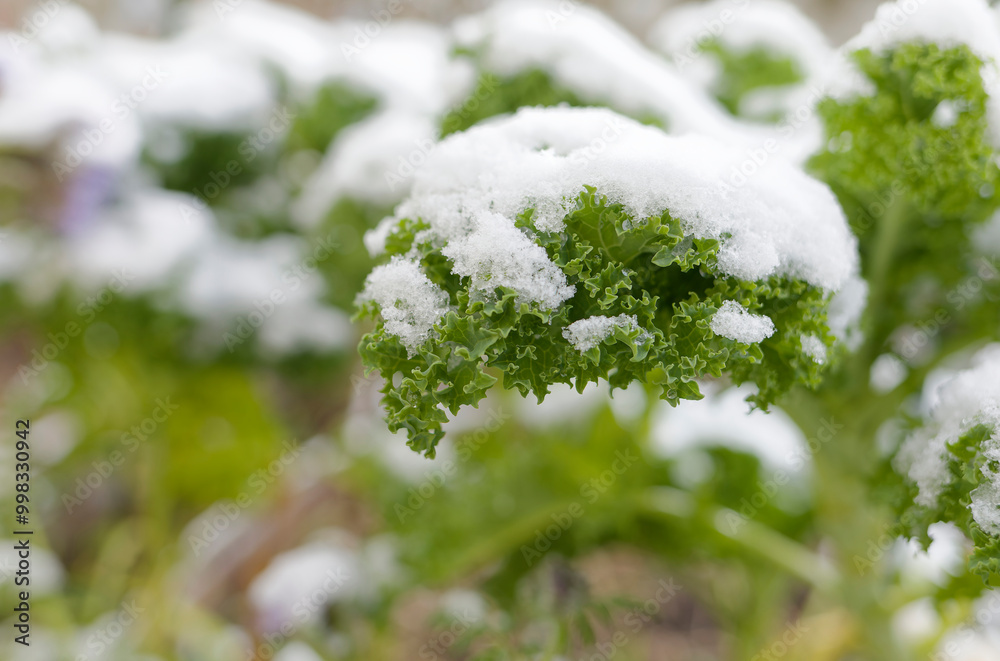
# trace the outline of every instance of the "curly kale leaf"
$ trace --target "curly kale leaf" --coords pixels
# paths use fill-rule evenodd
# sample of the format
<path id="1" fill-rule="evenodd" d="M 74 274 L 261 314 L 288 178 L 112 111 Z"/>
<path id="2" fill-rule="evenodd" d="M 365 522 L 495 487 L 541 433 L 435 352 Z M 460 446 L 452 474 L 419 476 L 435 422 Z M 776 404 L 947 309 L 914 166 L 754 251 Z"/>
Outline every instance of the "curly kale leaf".
<path id="1" fill-rule="evenodd" d="M 745 98 L 753 92 L 768 88 L 780 88 L 800 83 L 804 80 L 804 75 L 798 63 L 789 56 L 776 54 L 772 50 L 759 46 L 739 52 L 726 48 L 717 38 L 702 44 L 699 50 L 714 57 L 720 66 L 720 74 L 712 85 L 711 92 L 726 108 L 733 115 L 742 116 L 746 114 L 742 105 Z M 780 118 L 780 113 L 761 119 L 777 122 Z"/>
<path id="2" fill-rule="evenodd" d="M 932 541 L 928 533 L 929 525 L 942 521 L 954 523 L 973 541 L 974 549 L 969 561 L 970 570 L 992 586 L 1000 585 L 1000 538 L 982 529 L 973 518 L 971 507 L 974 491 L 988 479 L 982 470 L 986 468 L 993 472 L 1000 470 L 1000 465 L 989 466 L 990 461 L 983 451 L 983 446 L 995 431 L 988 425 L 981 424 L 974 427 L 947 446 L 948 479 L 932 508 L 915 503 L 918 491 L 916 485 L 904 480 L 897 482 L 895 495 L 896 507 L 907 534 L 919 540 L 926 549 Z"/>
<path id="3" fill-rule="evenodd" d="M 823 148 L 809 163 L 814 174 L 833 188 L 859 240 L 864 275 L 873 286 L 869 309 L 876 314 L 875 326 L 868 332 L 871 343 L 879 344 L 904 323 L 919 324 L 954 307 L 955 288 L 973 279 L 981 266 L 957 256 L 968 254 L 970 230 L 990 216 L 997 206 L 998 170 L 986 114 L 987 97 L 981 73 L 983 62 L 965 46 L 943 49 L 932 43 L 906 43 L 882 54 L 863 49 L 852 54 L 857 67 L 873 83 L 874 93 L 820 101 L 818 109 L 827 133 Z M 976 308 L 963 299 L 964 315 L 974 314 Z"/>
<path id="4" fill-rule="evenodd" d="M 701 397 L 696 379 L 728 373 L 737 382 L 752 381 L 759 386 L 751 401 L 763 408 L 796 383 L 817 386 L 823 367 L 802 350 L 802 338 L 813 334 L 829 348 L 834 343 L 826 323 L 827 294 L 803 281 L 776 276 L 755 283 L 724 275 L 717 270 L 718 241 L 685 236 L 680 221 L 665 210 L 659 216 L 637 219 L 588 186 L 565 217 L 565 231 L 549 233 L 535 229 L 530 208 L 518 216 L 516 226 L 544 250 L 575 288 L 574 296 L 554 310 L 519 300 L 512 290 L 500 286 L 486 296 L 470 291 L 468 280 L 455 275 L 437 247 L 421 238 L 422 221 L 403 219 L 387 243 L 387 256 L 404 255 L 419 261 L 428 278 L 448 294 L 451 308 L 434 328 L 434 336 L 412 351 L 380 324 L 362 339 L 360 353 L 368 370 L 378 370 L 385 380 L 383 401 L 391 431 L 407 430 L 411 447 L 432 457 L 442 435 L 441 424 L 465 405 L 476 405 L 497 381 L 525 396 L 532 392 L 541 402 L 553 384 L 572 384 L 581 392 L 587 384 L 607 379 L 612 388 L 623 388 L 635 381 L 660 386 L 662 398 L 672 404 Z M 709 324 L 724 301 L 736 301 L 751 313 L 770 316 L 779 332 L 759 343 L 747 344 L 715 334 Z M 591 317 L 620 317 L 634 318 L 636 323 L 617 326 L 592 346 L 581 351 L 565 337 L 566 326 Z M 361 311 L 378 318 L 377 304 L 366 302 Z"/>
<path id="5" fill-rule="evenodd" d="M 509 76 L 501 76 L 485 71 L 480 74 L 475 88 L 467 99 L 447 114 L 442 121 L 441 138 L 453 133 L 463 131 L 490 117 L 511 113 L 523 107 L 568 105 L 578 106 L 602 105 L 587 102 L 570 89 L 557 84 L 547 72 L 539 69 L 531 69 Z M 664 128 L 664 121 L 651 113 L 633 115 L 640 122 Z"/>

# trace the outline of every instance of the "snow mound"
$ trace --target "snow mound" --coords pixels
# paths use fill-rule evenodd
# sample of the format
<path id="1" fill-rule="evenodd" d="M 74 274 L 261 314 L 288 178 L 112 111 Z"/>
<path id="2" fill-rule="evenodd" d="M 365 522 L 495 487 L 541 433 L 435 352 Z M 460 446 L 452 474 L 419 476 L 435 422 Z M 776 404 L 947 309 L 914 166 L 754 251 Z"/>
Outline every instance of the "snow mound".
<path id="1" fill-rule="evenodd" d="M 991 437 L 984 442 L 983 453 L 991 461 L 1000 460 L 1000 345 L 991 345 L 976 355 L 973 367 L 960 372 L 939 386 L 929 423 L 909 436 L 904 442 L 894 462 L 895 469 L 910 478 L 918 487 L 917 504 L 930 507 L 934 505 L 951 477 L 948 467 L 948 444 L 955 441 L 974 427 L 983 424 L 993 429 Z M 990 471 L 988 465 L 983 469 L 986 480 L 972 494 L 971 509 L 975 520 L 985 531 L 1000 535 L 1000 475 Z"/>
<path id="2" fill-rule="evenodd" d="M 562 232 L 564 218 L 585 186 L 592 186 L 638 220 L 670 210 L 690 236 L 722 241 L 717 267 L 724 274 L 755 282 L 773 275 L 796 277 L 829 291 L 836 291 L 857 269 L 856 242 L 830 189 L 793 166 L 774 159 L 734 186 L 729 184 L 733 171 L 745 164 L 745 154 L 708 137 L 671 136 L 603 108 L 523 108 L 512 116 L 493 120 L 442 141 L 427 157 L 425 165 L 415 173 L 411 196 L 365 238 L 370 251 L 378 254 L 395 225 L 403 218 L 421 219 L 430 226 L 419 238 L 435 244 L 454 262 L 455 273 L 472 278 L 474 289 L 504 285 L 515 289 L 521 298 L 553 308 L 574 294 L 563 274 L 548 258 L 514 223 L 518 214 L 531 207 L 534 227 L 543 232 Z"/>
<path id="3" fill-rule="evenodd" d="M 725 301 L 720 309 L 713 315 L 710 325 L 711 330 L 718 335 L 747 344 L 757 343 L 771 336 L 776 330 L 772 320 L 765 315 L 756 315 L 750 313 L 738 303 L 731 301 Z"/>

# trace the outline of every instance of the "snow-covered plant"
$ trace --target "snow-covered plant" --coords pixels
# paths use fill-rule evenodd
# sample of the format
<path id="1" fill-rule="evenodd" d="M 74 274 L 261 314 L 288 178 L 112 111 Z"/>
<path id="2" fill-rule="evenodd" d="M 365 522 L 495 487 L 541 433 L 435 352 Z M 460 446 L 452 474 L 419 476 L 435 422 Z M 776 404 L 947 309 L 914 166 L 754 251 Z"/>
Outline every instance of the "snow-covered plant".
<path id="1" fill-rule="evenodd" d="M 514 115 L 450 137 L 440 144 L 417 175 L 411 196 L 365 240 L 386 261 L 371 273 L 358 302 L 380 322 L 362 341 L 361 353 L 367 368 L 382 373 L 390 429 L 407 429 L 412 448 L 433 455 L 447 413 L 480 401 L 495 382 L 542 399 L 555 382 L 583 386 L 604 378 L 616 389 L 636 381 L 660 386 L 662 398 L 672 403 L 701 397 L 696 379 L 728 373 L 736 382 L 752 381 L 760 388 L 753 401 L 763 407 L 794 384 L 816 385 L 835 338 L 828 318 L 830 298 L 856 270 L 855 242 L 829 189 L 790 166 L 777 162 L 737 189 L 724 181 L 742 154 L 708 138 L 674 138 L 603 109 L 523 109 Z"/>
<path id="2" fill-rule="evenodd" d="M 886 3 L 871 23 L 842 49 L 849 60 L 830 83 L 830 95 L 817 106 L 827 133 L 823 148 L 811 161 L 812 170 L 835 191 L 860 241 L 866 278 L 879 285 L 871 303 L 885 312 L 881 317 L 889 326 L 873 329 L 869 339 L 877 344 L 904 322 L 922 322 L 943 308 L 965 314 L 977 307 L 963 291 L 958 311 L 953 309 L 962 283 L 981 275 L 984 265 L 969 247 L 973 232 L 999 205 L 996 154 L 998 123 L 997 87 L 1000 40 L 993 13 L 983 0 L 963 0 L 959 2 L 926 2 L 910 16 L 905 3 Z"/>
<path id="3" fill-rule="evenodd" d="M 909 523 L 908 532 L 929 543 L 928 527 L 939 520 L 957 524 L 976 545 L 971 563 L 972 569 L 994 584 L 1000 583 L 1000 346 L 994 345 L 977 354 L 974 367 L 954 374 L 931 395 L 932 407 L 925 423 L 911 432 L 900 446 L 893 460 L 894 468 L 905 477 L 907 486 L 901 520 Z"/>
<path id="4" fill-rule="evenodd" d="M 782 0 L 714 0 L 710 2 L 681 4 L 664 14 L 651 30 L 649 40 L 654 47 L 668 56 L 682 75 L 714 96 L 734 115 L 755 119 L 776 121 L 801 103 L 806 84 L 815 82 L 830 62 L 832 53 L 822 32 L 793 5 Z"/>
<path id="5" fill-rule="evenodd" d="M 526 106 L 567 104 L 572 105 L 605 106 L 627 116 L 678 133 L 691 131 L 742 144 L 754 136 L 753 130 L 733 120 L 719 104 L 688 80 L 669 62 L 598 11 L 584 5 L 547 1 L 505 0 L 478 14 L 456 20 L 453 31 L 458 56 L 471 62 L 479 74 L 478 84 L 460 110 L 446 116 L 441 129 L 446 134 L 469 127 L 482 119 Z"/>

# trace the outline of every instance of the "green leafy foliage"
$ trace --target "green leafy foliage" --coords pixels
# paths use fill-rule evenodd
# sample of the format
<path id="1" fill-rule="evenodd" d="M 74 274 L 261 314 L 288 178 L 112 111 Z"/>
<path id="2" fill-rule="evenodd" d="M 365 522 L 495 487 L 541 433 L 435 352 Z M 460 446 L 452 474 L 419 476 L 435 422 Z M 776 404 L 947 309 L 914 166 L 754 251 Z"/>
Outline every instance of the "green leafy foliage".
<path id="1" fill-rule="evenodd" d="M 932 524 L 941 521 L 954 523 L 973 541 L 974 549 L 969 559 L 970 570 L 989 584 L 995 586 L 1000 585 L 1000 538 L 986 532 L 974 521 L 970 508 L 973 491 L 988 479 L 982 471 L 987 466 L 992 472 L 1000 469 L 994 460 L 988 467 L 990 461 L 983 452 L 983 445 L 993 434 L 995 429 L 983 424 L 976 426 L 947 446 L 949 478 L 934 506 L 929 507 L 916 504 L 917 486 L 904 480 L 895 480 L 895 500 L 900 519 L 906 527 L 906 532 L 920 541 L 926 548 L 931 543 L 927 528 Z"/>
<path id="2" fill-rule="evenodd" d="M 466 283 L 450 272 L 448 262 L 432 244 L 417 242 L 421 221 L 403 220 L 387 250 L 387 255 L 417 254 L 431 280 L 448 292 L 453 306 L 436 327 L 436 335 L 412 354 L 380 324 L 360 342 L 361 357 L 368 370 L 378 369 L 386 381 L 383 391 L 390 430 L 407 429 L 410 447 L 432 457 L 448 412 L 455 415 L 462 406 L 476 405 L 496 382 L 543 400 L 553 383 L 573 384 L 581 392 L 587 384 L 607 379 L 612 388 L 623 388 L 635 381 L 659 386 L 662 398 L 672 404 L 702 397 L 695 379 L 727 373 L 737 382 L 752 381 L 760 388 L 751 400 L 763 408 L 794 384 L 817 385 L 822 367 L 802 352 L 801 336 L 812 334 L 833 345 L 826 324 L 826 298 L 821 291 L 799 280 L 775 277 L 752 283 L 723 275 L 717 269 L 718 241 L 684 236 L 680 221 L 668 212 L 636 220 L 593 188 L 587 186 L 565 218 L 565 232 L 541 233 L 531 224 L 532 209 L 524 210 L 516 224 L 543 249 L 576 289 L 575 295 L 558 309 L 546 310 L 519 300 L 513 291 L 499 286 L 488 299 L 471 294 Z M 710 328 L 711 318 L 726 300 L 736 301 L 752 313 L 771 316 L 779 332 L 759 344 L 747 344 L 716 335 Z M 634 328 L 617 327 L 598 345 L 580 352 L 563 335 L 571 323 L 594 316 L 630 315 L 638 320 Z M 377 317 L 377 306 L 370 302 L 362 306 L 365 313 Z"/>
<path id="3" fill-rule="evenodd" d="M 584 101 L 573 91 L 557 85 L 548 73 L 539 69 L 531 69 L 514 75 L 502 77 L 489 72 L 481 73 L 476 86 L 468 99 L 447 114 L 441 122 L 441 137 L 464 130 L 490 117 L 511 113 L 522 107 L 567 105 L 574 106 L 585 106 L 600 105 Z M 640 113 L 632 116 L 643 123 L 664 127 L 664 121 L 650 113 Z"/>
<path id="4" fill-rule="evenodd" d="M 780 88 L 802 82 L 804 78 L 799 66 L 791 57 L 777 55 L 772 50 L 759 46 L 738 53 L 725 47 L 719 40 L 715 39 L 702 44 L 699 50 L 716 58 L 721 72 L 712 85 L 711 92 L 733 115 L 742 116 L 746 114 L 741 104 L 749 93 L 767 88 Z M 773 121 L 780 119 L 780 115 L 761 118 Z"/>
<path id="5" fill-rule="evenodd" d="M 304 105 L 299 109 L 290 130 L 286 143 L 287 150 L 311 149 L 322 153 L 326 151 L 330 144 L 343 128 L 363 119 L 373 111 L 377 104 L 376 99 L 355 87 L 339 81 L 334 81 L 324 85 L 318 89 L 312 102 Z"/>
<path id="6" fill-rule="evenodd" d="M 811 160 L 811 169 L 835 191 L 859 239 L 865 275 L 874 284 L 870 309 L 878 311 L 880 318 L 869 337 L 873 345 L 879 344 L 902 323 L 926 321 L 943 308 L 954 313 L 957 306 L 972 314 L 975 302 L 955 289 L 975 276 L 982 267 L 968 251 L 970 230 L 996 210 L 998 174 L 985 113 L 987 97 L 980 74 L 982 63 L 966 46 L 944 49 L 932 44 L 908 43 L 882 55 L 864 49 L 852 54 L 857 66 L 874 85 L 875 93 L 842 99 L 824 98 L 817 107 L 826 129 L 826 146 Z"/>

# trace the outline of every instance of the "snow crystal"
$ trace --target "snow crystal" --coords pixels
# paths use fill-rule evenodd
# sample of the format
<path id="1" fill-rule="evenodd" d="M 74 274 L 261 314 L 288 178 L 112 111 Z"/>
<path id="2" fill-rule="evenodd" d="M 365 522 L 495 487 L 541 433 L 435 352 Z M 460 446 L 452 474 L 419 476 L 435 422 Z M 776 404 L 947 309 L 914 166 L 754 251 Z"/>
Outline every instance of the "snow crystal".
<path id="1" fill-rule="evenodd" d="M 919 492 L 915 500 L 920 505 L 933 506 L 951 476 L 947 465 L 948 457 L 947 444 L 953 442 L 980 423 L 993 428 L 992 437 L 984 442 L 984 454 L 990 459 L 1000 459 L 1000 349 L 1000 345 L 991 345 L 976 355 L 973 367 L 957 373 L 938 387 L 934 397 L 930 398 L 934 405 L 928 424 L 912 434 L 904 441 L 894 462 L 896 470 L 906 475 L 918 486 Z M 987 480 L 972 493 L 972 512 L 977 523 L 992 534 L 1000 534 L 1000 476 L 984 468 L 984 474 Z"/>
<path id="2" fill-rule="evenodd" d="M 502 215 L 486 213 L 485 217 L 476 219 L 471 231 L 450 241 L 442 250 L 442 254 L 451 259 L 453 273 L 471 278 L 470 287 L 475 290 L 486 292 L 501 286 L 512 289 L 520 298 L 537 303 L 542 308 L 553 309 L 573 295 L 575 289 L 567 284 L 565 274 L 549 259 L 545 250 L 531 240 Z"/>
<path id="3" fill-rule="evenodd" d="M 364 288 L 358 299 L 360 303 L 373 300 L 378 306 L 387 332 L 398 337 L 412 355 L 418 346 L 430 337 L 434 325 L 447 311 L 448 298 L 446 293 L 431 281 L 422 270 L 418 262 L 395 256 L 389 264 L 378 266 L 367 277 Z"/>
<path id="4" fill-rule="evenodd" d="M 751 314 L 737 302 L 731 301 L 725 301 L 720 309 L 713 315 L 710 325 L 711 330 L 718 335 L 740 342 L 750 344 L 759 342 L 771 336 L 776 331 L 772 320 L 768 316 Z"/>
<path id="5" fill-rule="evenodd" d="M 638 325 L 636 316 L 622 314 L 614 317 L 594 316 L 579 320 L 568 325 L 563 332 L 563 336 L 581 352 L 587 351 L 597 346 L 614 332 L 617 327 L 629 331 L 637 329 Z"/>
<path id="6" fill-rule="evenodd" d="M 825 345 L 821 339 L 815 335 L 810 334 L 801 337 L 801 345 L 803 352 L 819 365 L 825 363 L 827 355 L 827 350 Z"/>
<path id="7" fill-rule="evenodd" d="M 439 143 L 415 175 L 411 196 L 365 240 L 370 250 L 380 252 L 386 238 L 401 218 L 420 218 L 431 226 L 423 238 L 435 242 L 460 267 L 458 272 L 474 276 L 478 285 L 517 283 L 523 297 L 548 305 L 557 304 L 573 294 L 559 270 L 545 265 L 540 252 L 530 250 L 513 219 L 530 207 L 535 228 L 549 233 L 563 230 L 563 219 L 587 184 L 639 220 L 668 210 L 680 220 L 687 235 L 721 240 L 718 264 L 721 273 L 755 281 L 775 274 L 798 278 L 833 292 L 857 269 L 856 242 L 830 189 L 789 164 L 775 160 L 733 185 L 727 183 L 747 154 L 702 136 L 670 136 L 601 108 L 523 108 L 512 116 L 491 120 Z M 514 256 L 530 258 L 518 264 Z"/>
<path id="8" fill-rule="evenodd" d="M 984 530 L 994 535 L 1000 535 L 1000 474 L 991 472 L 986 473 L 987 468 L 983 468 L 988 480 L 979 486 L 972 492 L 970 508 L 974 519 Z M 995 461 L 1000 460 L 1000 453 L 995 446 L 989 454 L 991 460 Z"/>

